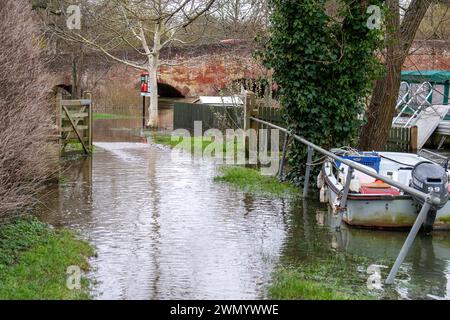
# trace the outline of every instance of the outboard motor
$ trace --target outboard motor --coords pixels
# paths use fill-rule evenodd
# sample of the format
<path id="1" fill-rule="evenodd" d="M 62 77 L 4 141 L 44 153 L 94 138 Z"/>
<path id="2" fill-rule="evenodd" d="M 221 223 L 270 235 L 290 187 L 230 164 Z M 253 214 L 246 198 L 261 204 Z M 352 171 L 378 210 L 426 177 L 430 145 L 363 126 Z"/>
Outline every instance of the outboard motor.
<path id="1" fill-rule="evenodd" d="M 436 217 L 436 212 L 444 206 L 448 200 L 448 178 L 446 170 L 442 167 L 431 162 L 423 161 L 416 164 L 413 169 L 411 175 L 412 177 L 410 186 L 424 193 L 428 194 L 432 193 L 441 200 L 440 201 L 439 205 L 433 205 L 430 210 L 424 223 L 424 230 L 427 234 L 431 231 Z M 414 197 L 414 199 L 418 204 L 423 205 L 425 200 Z"/>

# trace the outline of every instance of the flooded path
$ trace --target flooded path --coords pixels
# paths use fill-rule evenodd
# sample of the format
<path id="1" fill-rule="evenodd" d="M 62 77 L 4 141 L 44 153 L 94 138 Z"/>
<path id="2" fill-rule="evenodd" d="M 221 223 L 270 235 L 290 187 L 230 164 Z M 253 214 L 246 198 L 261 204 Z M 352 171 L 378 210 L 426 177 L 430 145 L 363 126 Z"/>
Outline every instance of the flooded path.
<path id="1" fill-rule="evenodd" d="M 177 153 L 177 157 L 172 157 L 170 149 L 137 142 L 138 138 L 124 124 L 110 143 L 105 135 L 97 139 L 95 152 L 92 159 L 75 160 L 63 174 L 63 181 L 58 190 L 48 196 L 44 218 L 55 225 L 76 228 L 95 246 L 98 256 L 92 259 L 93 269 L 89 276 L 96 282 L 93 288 L 94 297 L 100 299 L 267 299 L 267 287 L 270 283 L 272 272 L 282 258 L 303 259 L 315 254 L 319 243 L 331 250 L 360 255 L 374 260 L 395 258 L 406 236 L 405 232 L 386 232 L 343 228 L 339 233 L 328 228 L 326 207 L 318 203 L 254 197 L 213 181 L 218 169 L 211 160 L 193 160 L 189 154 Z M 432 238 L 423 237 L 416 241 L 412 252 L 401 271 L 402 276 L 395 289 L 401 298 L 450 298 L 450 233 L 437 233 Z"/>
<path id="2" fill-rule="evenodd" d="M 93 260 L 94 271 L 91 277 L 98 283 L 93 291 L 98 298 L 113 299 L 193 299 L 208 298 L 212 299 L 265 298 L 265 288 L 274 264 L 280 254 L 286 234 L 284 213 L 290 206 L 284 202 L 256 198 L 234 191 L 225 186 L 213 182 L 216 170 L 215 166 L 207 161 L 193 163 L 189 155 L 180 155 L 179 161 L 172 161 L 169 150 L 138 143 L 96 143 L 97 149 L 91 163 L 86 159 L 82 165 L 80 178 L 67 178 L 68 182 L 60 191 L 60 210 L 54 210 L 54 217 L 46 216 L 51 222 L 78 229 L 93 243 L 98 253 L 98 258 Z M 92 176 L 87 172 L 92 169 Z"/>

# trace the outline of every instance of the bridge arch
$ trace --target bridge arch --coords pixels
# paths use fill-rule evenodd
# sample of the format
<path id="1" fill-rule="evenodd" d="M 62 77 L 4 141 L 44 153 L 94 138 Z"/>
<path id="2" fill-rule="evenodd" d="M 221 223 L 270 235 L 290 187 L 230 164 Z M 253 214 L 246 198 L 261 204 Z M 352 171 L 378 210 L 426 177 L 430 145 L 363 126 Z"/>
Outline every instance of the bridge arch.
<path id="1" fill-rule="evenodd" d="M 184 98 L 185 96 L 182 92 L 175 87 L 166 83 L 160 82 L 158 82 L 158 94 L 160 97 L 161 98 Z"/>
<path id="2" fill-rule="evenodd" d="M 53 92 L 56 94 L 61 93 L 64 95 L 71 95 L 72 93 L 72 85 L 62 84 L 58 84 L 53 87 Z"/>

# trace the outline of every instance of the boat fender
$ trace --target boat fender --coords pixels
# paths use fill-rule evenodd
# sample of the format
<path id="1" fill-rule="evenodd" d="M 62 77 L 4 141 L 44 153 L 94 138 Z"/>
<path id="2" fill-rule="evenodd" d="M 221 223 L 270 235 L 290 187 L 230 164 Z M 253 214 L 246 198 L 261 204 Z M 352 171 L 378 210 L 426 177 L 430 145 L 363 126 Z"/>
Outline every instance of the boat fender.
<path id="1" fill-rule="evenodd" d="M 350 182 L 350 184 L 349 188 L 350 192 L 360 192 L 360 189 L 361 185 L 360 181 L 358 177 L 354 177 Z"/>
<path id="2" fill-rule="evenodd" d="M 317 177 L 317 187 L 318 189 L 322 189 L 324 185 L 324 181 L 322 172 L 320 172 Z"/>
<path id="3" fill-rule="evenodd" d="M 324 185 L 323 185 L 320 190 L 320 202 L 323 203 L 327 203 L 329 201 L 328 198 L 328 191 L 326 186 Z"/>
<path id="4" fill-rule="evenodd" d="M 337 215 L 338 213 L 338 209 L 340 205 L 340 200 L 337 196 L 335 200 L 331 205 L 331 210 L 333 215 Z"/>
<path id="5" fill-rule="evenodd" d="M 343 173 L 340 172 L 338 173 L 337 182 L 343 186 L 345 185 L 345 180 L 346 180 L 343 174 Z"/>

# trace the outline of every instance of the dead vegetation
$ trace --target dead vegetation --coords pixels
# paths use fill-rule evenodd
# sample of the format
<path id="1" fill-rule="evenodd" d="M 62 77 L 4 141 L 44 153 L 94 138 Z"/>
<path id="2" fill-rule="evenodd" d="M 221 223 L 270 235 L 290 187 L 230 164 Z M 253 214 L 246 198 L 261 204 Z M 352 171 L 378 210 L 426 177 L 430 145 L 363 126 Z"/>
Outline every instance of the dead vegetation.
<path id="1" fill-rule="evenodd" d="M 40 40 L 37 26 L 34 20 L 29 1 L 25 0 L 0 0 L 0 67 L 0 219 L 10 216 L 34 204 L 36 200 L 36 196 L 43 184 L 55 170 L 55 153 L 51 142 L 55 137 L 49 101 L 50 88 L 48 87 L 51 82 L 43 61 L 41 51 L 46 45 Z"/>

